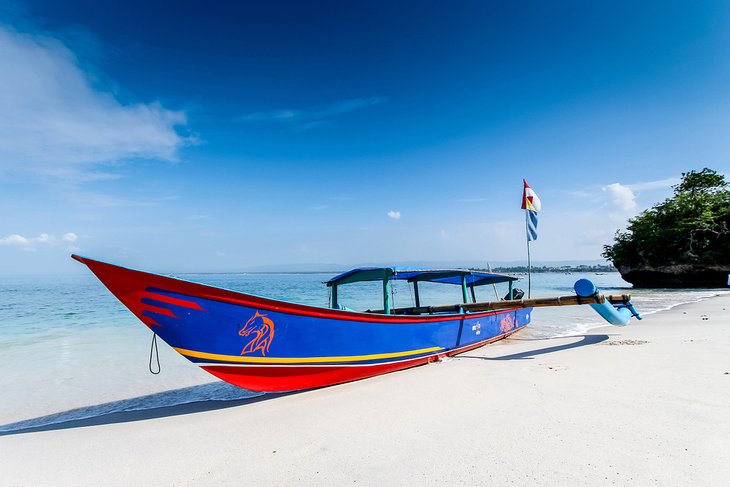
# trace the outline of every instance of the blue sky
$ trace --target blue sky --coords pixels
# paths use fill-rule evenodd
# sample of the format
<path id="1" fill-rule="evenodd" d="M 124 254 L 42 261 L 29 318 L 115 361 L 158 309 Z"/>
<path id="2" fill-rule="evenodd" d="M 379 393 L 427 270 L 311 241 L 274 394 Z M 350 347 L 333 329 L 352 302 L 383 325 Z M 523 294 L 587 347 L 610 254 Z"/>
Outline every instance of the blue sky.
<path id="1" fill-rule="evenodd" d="M 158 2 L 0 2 L 0 272 L 73 272 L 68 252 L 158 271 L 234 271 L 267 264 L 396 262 L 412 260 L 503 261 L 525 258 L 524 216 L 519 208 L 522 178 L 526 178 L 543 201 L 534 260 L 595 259 L 627 218 L 667 197 L 682 172 L 709 166 L 726 174 L 730 168 L 730 6 L 725 2 L 486 2 L 235 2 Z"/>

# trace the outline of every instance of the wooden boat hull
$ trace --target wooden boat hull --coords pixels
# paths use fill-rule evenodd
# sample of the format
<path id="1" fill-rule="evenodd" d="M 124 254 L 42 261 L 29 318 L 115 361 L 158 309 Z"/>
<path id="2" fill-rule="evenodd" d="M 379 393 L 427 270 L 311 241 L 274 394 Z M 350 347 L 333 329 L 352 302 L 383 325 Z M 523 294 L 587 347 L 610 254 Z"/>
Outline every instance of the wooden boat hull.
<path id="1" fill-rule="evenodd" d="M 466 351 L 505 337 L 527 325 L 530 320 L 531 308 L 469 313 L 410 316 L 373 314 L 314 307 L 273 300 L 129 269 L 73 255 L 88 267 L 116 297 L 165 342 L 191 361 L 216 377 L 243 388 L 266 392 L 294 390 L 326 386 L 370 377 L 423 364 Z"/>

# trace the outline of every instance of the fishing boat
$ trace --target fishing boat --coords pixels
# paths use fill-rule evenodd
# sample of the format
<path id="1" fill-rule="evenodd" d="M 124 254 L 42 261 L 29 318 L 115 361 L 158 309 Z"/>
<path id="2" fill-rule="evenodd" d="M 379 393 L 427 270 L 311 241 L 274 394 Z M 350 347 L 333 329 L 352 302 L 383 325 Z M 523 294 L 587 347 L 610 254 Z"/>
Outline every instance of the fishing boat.
<path id="1" fill-rule="evenodd" d="M 393 267 L 359 268 L 337 275 L 324 283 L 330 290 L 329 307 L 317 307 L 270 299 L 122 267 L 72 254 L 74 259 L 86 265 L 110 291 L 140 320 L 173 349 L 204 370 L 225 381 L 248 390 L 271 392 L 315 388 L 361 379 L 437 361 L 506 337 L 520 330 L 530 322 L 533 307 L 591 304 L 610 322 L 624 325 L 632 314 L 638 317 L 627 296 L 607 297 L 600 295 L 590 281 L 576 287 L 577 295 L 555 298 L 521 299 L 513 285 L 518 277 L 469 269 L 424 269 Z M 340 302 L 338 290 L 342 286 L 360 282 L 382 282 L 382 308 L 363 311 L 350 310 Z M 424 305 L 418 287 L 426 283 L 460 287 L 461 303 L 447 305 Z M 413 290 L 414 306 L 397 308 L 392 305 L 393 281 L 405 281 Z M 503 284 L 508 287 L 505 299 L 488 302 L 477 302 L 475 287 Z"/>

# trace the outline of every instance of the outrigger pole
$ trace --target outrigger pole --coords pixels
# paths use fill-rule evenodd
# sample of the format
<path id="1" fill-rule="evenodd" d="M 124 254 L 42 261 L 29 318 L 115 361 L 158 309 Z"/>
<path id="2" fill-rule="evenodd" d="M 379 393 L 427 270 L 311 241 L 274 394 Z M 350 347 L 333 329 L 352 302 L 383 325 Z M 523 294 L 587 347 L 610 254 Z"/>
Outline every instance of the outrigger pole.
<path id="1" fill-rule="evenodd" d="M 537 307 L 568 306 L 575 305 L 598 304 L 602 304 L 607 301 L 612 302 L 624 302 L 630 299 L 630 295 L 609 296 L 601 295 L 597 295 L 585 297 L 572 295 L 559 297 L 492 301 L 451 305 L 442 305 L 415 307 L 399 308 L 390 309 L 390 314 L 427 314 L 464 311 L 473 312 L 477 312 L 503 309 Z M 383 313 L 383 310 L 372 311 L 378 313 Z"/>
<path id="2" fill-rule="evenodd" d="M 575 283 L 574 288 L 576 295 L 545 298 L 534 298 L 514 300 L 503 300 L 488 302 L 469 303 L 452 305 L 424 306 L 392 309 L 386 314 L 403 315 L 416 315 L 446 313 L 468 313 L 507 309 L 563 306 L 578 305 L 589 305 L 608 322 L 614 325 L 623 326 L 627 324 L 632 316 L 640 320 L 641 316 L 634 308 L 630 300 L 631 295 L 601 295 L 593 283 L 586 279 L 580 279 Z M 369 312 L 378 313 L 383 313 L 383 309 Z"/>

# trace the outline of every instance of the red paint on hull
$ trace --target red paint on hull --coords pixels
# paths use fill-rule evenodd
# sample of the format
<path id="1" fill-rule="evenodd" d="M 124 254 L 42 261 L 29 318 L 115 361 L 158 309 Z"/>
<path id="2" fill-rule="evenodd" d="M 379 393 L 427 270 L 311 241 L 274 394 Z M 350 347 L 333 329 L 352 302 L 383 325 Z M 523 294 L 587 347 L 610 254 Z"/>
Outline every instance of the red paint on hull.
<path id="1" fill-rule="evenodd" d="M 74 259 L 86 265 L 112 293 L 144 323 L 150 328 L 158 323 L 143 314 L 146 309 L 157 310 L 141 303 L 141 298 L 150 297 L 160 299 L 158 294 L 152 295 L 146 291 L 148 287 L 161 288 L 178 293 L 243 306 L 301 316 L 373 323 L 423 323 L 463 320 L 464 314 L 411 316 L 405 315 L 388 315 L 351 312 L 310 306 L 274 300 L 158 275 L 126 268 L 78 256 L 72 255 Z M 469 318 L 478 318 L 508 312 L 513 310 L 501 310 L 470 313 Z M 195 303 L 183 301 L 167 301 L 182 306 L 196 306 Z"/>
<path id="2" fill-rule="evenodd" d="M 397 324 L 404 323 L 436 323 L 469 319 L 512 313 L 515 309 L 463 314 L 411 316 L 405 315 L 384 315 L 352 312 L 294 304 L 244 294 L 125 268 L 73 255 L 73 258 L 87 265 L 103 284 L 148 327 L 159 326 L 145 311 L 169 316 L 169 311 L 154 305 L 151 301 L 161 301 L 185 308 L 202 310 L 198 304 L 192 301 L 164 296 L 149 288 L 160 288 L 183 295 L 248 307 L 300 316 L 356 322 Z M 292 365 L 280 366 L 250 365 L 232 366 L 211 364 L 201 365 L 204 370 L 225 381 L 246 389 L 265 392 L 289 391 L 327 386 L 371 377 L 428 363 L 443 357 L 459 354 L 506 337 L 522 328 L 519 327 L 490 339 L 423 357 L 393 362 L 384 362 L 368 365 Z"/>
<path id="3" fill-rule="evenodd" d="M 213 365 L 200 367 L 209 373 L 229 383 L 245 389 L 261 392 L 280 392 L 323 387 L 368 378 L 433 362 L 445 356 L 451 356 L 466 352 L 504 338 L 521 329 L 520 327 L 490 339 L 446 352 L 403 361 L 372 365 L 294 366 L 219 366 Z"/>
<path id="4" fill-rule="evenodd" d="M 383 364 L 367 366 L 286 366 L 247 366 L 239 367 L 217 366 L 206 366 L 202 368 L 213 375 L 236 386 L 255 391 L 264 392 L 276 392 L 315 388 L 353 381 L 412 367 L 436 360 L 436 356 L 429 356 L 404 362 Z"/>

